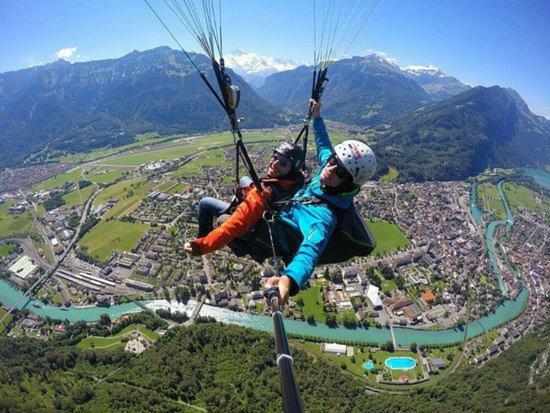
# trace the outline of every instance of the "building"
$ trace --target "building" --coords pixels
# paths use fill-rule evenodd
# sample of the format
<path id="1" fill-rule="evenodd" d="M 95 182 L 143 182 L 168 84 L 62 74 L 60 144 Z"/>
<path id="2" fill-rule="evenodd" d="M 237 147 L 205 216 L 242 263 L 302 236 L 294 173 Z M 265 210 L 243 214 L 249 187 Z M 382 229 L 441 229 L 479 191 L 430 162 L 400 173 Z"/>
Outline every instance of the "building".
<path id="1" fill-rule="evenodd" d="M 346 355 L 347 353 L 347 346 L 345 345 L 334 343 L 322 343 L 320 346 L 322 352 L 338 355 Z"/>
<path id="2" fill-rule="evenodd" d="M 379 296 L 379 288 L 371 284 L 368 287 L 366 295 L 368 299 L 374 310 L 381 310 L 382 308 L 382 302 Z"/>
<path id="3" fill-rule="evenodd" d="M 135 288 L 146 291 L 153 291 L 153 286 L 147 283 L 135 280 L 129 279 L 128 279 L 124 282 L 127 286 Z"/>
<path id="4" fill-rule="evenodd" d="M 20 278 L 25 279 L 30 276 L 35 272 L 38 267 L 27 255 L 23 255 L 13 264 L 9 267 L 9 271 Z"/>

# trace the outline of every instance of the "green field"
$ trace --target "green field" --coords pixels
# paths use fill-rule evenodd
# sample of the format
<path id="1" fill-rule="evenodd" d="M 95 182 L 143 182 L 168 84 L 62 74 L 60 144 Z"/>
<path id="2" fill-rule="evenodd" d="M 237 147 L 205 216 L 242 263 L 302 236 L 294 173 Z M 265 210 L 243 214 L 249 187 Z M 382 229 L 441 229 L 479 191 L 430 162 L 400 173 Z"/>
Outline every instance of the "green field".
<path id="1" fill-rule="evenodd" d="M 537 201 L 535 192 L 523 186 L 508 181 L 503 184 L 503 190 L 513 212 L 515 213 L 522 209 L 526 209 L 532 212 L 538 212 L 548 208 L 548 200 L 546 199 L 544 203 Z M 541 199 L 541 195 L 537 198 Z"/>
<path id="2" fill-rule="evenodd" d="M 116 335 L 104 337 L 94 336 L 87 337 L 82 340 L 75 346 L 80 349 L 85 349 L 93 347 L 96 348 L 115 348 L 119 346 L 123 346 L 122 339 L 125 336 L 136 330 L 141 332 L 148 340 L 155 340 L 160 336 L 156 333 L 148 329 L 143 325 L 130 324 L 122 330 Z"/>
<path id="3" fill-rule="evenodd" d="M 326 316 L 323 310 L 323 302 L 320 291 L 320 286 L 312 285 L 308 288 L 300 291 L 300 293 L 294 298 L 294 302 L 299 296 L 304 300 L 304 305 L 302 309 L 304 317 L 307 319 L 308 315 L 313 315 L 315 317 L 315 321 L 323 323 L 326 322 Z"/>
<path id="4" fill-rule="evenodd" d="M 219 148 L 204 152 L 192 161 L 182 166 L 174 172 L 174 176 L 185 177 L 196 177 L 202 175 L 202 167 L 219 167 L 223 165 L 228 162 L 224 158 L 225 151 L 223 149 Z"/>
<path id="5" fill-rule="evenodd" d="M 17 216 L 11 215 L 6 212 L 10 206 L 16 204 L 16 202 L 11 200 L 0 204 L 0 239 L 12 237 L 17 234 L 26 234 L 30 228 L 33 221 L 33 214 L 32 210 Z"/>
<path id="6" fill-rule="evenodd" d="M 90 181 L 99 184 L 107 184 L 111 183 L 123 176 L 123 173 L 117 170 L 113 170 L 105 169 L 105 170 L 97 172 L 90 173 L 85 175 L 85 178 Z"/>
<path id="7" fill-rule="evenodd" d="M 399 174 L 398 170 L 392 167 L 389 167 L 389 172 L 381 177 L 379 181 L 383 183 L 390 183 L 395 182 Z"/>
<path id="8" fill-rule="evenodd" d="M 13 244 L 7 243 L 9 244 L 1 245 L 0 248 L 0 258 L 6 257 L 10 255 L 15 248 L 15 245 Z"/>
<path id="9" fill-rule="evenodd" d="M 12 320 L 12 316 L 10 315 L 1 323 L 0 324 L 0 333 L 2 333 L 6 327 L 11 321 Z M 1 306 L 0 308 L 0 319 L 2 319 L 6 313 L 6 312 Z"/>
<path id="10" fill-rule="evenodd" d="M 410 242 L 395 224 L 385 221 L 372 221 L 368 220 L 367 223 L 375 238 L 377 245 L 373 252 L 374 256 L 382 255 L 400 248 L 404 248 L 409 246 Z"/>
<path id="11" fill-rule="evenodd" d="M 105 213 L 104 217 L 108 218 L 112 217 L 117 218 L 124 214 L 131 208 L 135 206 L 142 201 L 149 191 L 153 189 L 153 184 L 139 179 L 132 180 L 119 182 L 101 191 L 94 200 L 94 206 L 96 206 L 104 203 L 110 199 L 118 199 L 118 202 L 109 210 Z"/>
<path id="12" fill-rule="evenodd" d="M 64 207 L 68 208 L 85 204 L 88 199 L 97 188 L 97 185 L 90 185 L 82 189 L 77 189 L 70 192 L 64 195 L 63 198 L 66 203 Z"/>
<path id="13" fill-rule="evenodd" d="M 58 187 L 62 187 L 66 182 L 73 183 L 77 182 L 81 180 L 82 168 L 78 167 L 67 172 L 60 174 L 53 178 L 51 178 L 41 182 L 33 187 L 32 190 L 36 192 L 45 189 L 49 189 Z"/>
<path id="14" fill-rule="evenodd" d="M 498 219 L 502 220 L 506 219 L 506 215 L 504 206 L 501 201 L 498 191 L 497 187 L 495 185 L 488 183 L 480 183 L 477 188 L 477 197 L 481 204 L 482 209 L 487 212 L 492 212 Z"/>
<path id="15" fill-rule="evenodd" d="M 158 142 L 172 138 L 171 136 L 163 137 L 160 136 L 156 133 L 148 133 L 136 136 L 136 142 L 121 146 L 110 148 L 102 148 L 87 152 L 82 152 L 64 155 L 59 158 L 60 162 L 67 163 L 75 163 L 96 160 L 96 159 L 116 154 L 120 152 L 142 147 L 146 145 L 158 143 Z M 177 136 L 173 136 L 174 140 Z"/>
<path id="16" fill-rule="evenodd" d="M 190 185 L 186 183 L 180 183 L 172 187 L 168 190 L 169 193 L 174 194 L 178 193 L 182 193 L 186 192 Z"/>
<path id="17" fill-rule="evenodd" d="M 115 221 L 101 221 L 79 241 L 79 245 L 86 248 L 88 254 L 101 260 L 105 261 L 114 250 L 130 251 L 143 234 L 146 232 L 149 226 L 141 223 L 134 223 Z"/>
<path id="18" fill-rule="evenodd" d="M 380 290 L 383 292 L 391 292 L 396 290 L 398 288 L 397 287 L 394 281 L 388 280 L 383 279 L 381 283 Z"/>

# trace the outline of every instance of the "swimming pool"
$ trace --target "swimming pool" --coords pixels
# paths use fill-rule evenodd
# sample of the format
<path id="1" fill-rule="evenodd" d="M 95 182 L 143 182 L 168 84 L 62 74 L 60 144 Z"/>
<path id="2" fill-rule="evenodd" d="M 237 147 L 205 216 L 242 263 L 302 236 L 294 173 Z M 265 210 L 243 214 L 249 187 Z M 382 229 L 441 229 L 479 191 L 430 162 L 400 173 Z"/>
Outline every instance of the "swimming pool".
<path id="1" fill-rule="evenodd" d="M 408 370 L 412 369 L 416 366 L 416 362 L 413 358 L 409 357 L 391 357 L 385 360 L 385 366 L 391 369 L 396 370 Z"/>
<path id="2" fill-rule="evenodd" d="M 368 370 L 372 370 L 374 367 L 373 361 L 371 360 L 366 361 L 363 365 L 363 368 Z"/>

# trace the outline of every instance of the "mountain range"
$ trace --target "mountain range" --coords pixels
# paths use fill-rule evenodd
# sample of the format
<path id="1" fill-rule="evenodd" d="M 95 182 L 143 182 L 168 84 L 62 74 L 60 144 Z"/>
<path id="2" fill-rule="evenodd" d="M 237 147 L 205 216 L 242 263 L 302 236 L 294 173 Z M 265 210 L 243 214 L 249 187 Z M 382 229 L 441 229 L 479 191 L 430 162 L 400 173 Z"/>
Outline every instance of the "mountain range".
<path id="1" fill-rule="evenodd" d="M 442 100 L 449 98 L 455 95 L 469 90 L 471 87 L 452 76 L 446 74 L 436 67 L 430 66 L 411 65 L 402 68 L 406 75 L 415 81 L 429 94 L 435 99 Z"/>
<path id="2" fill-rule="evenodd" d="M 341 60 L 331 63 L 323 97 L 323 115 L 326 119 L 364 128 L 367 136 L 372 137 L 383 165 L 394 165 L 402 172 L 400 180 L 463 179 L 489 166 L 548 165 L 550 134 L 549 121 L 533 114 L 513 89 L 470 87 L 434 67 L 409 66 L 403 69 L 378 54 Z M 134 140 L 136 133 L 155 131 L 162 134 L 207 132 L 228 128 L 226 116 L 183 54 L 165 47 L 142 52 L 135 51 L 118 59 L 71 64 L 62 60 L 42 66 L 0 74 L 0 168 L 19 165 L 34 152 L 73 152 L 125 144 Z M 236 72 L 227 69 L 234 82 L 241 88 L 242 96 L 238 114 L 246 118 L 245 128 L 266 128 L 284 124 L 305 114 L 310 93 L 313 68 L 304 65 L 293 68 L 294 62 L 272 60 L 247 52 L 237 51 L 227 56 L 227 64 L 233 66 Z M 237 73 L 241 70 L 250 73 L 273 73 L 265 78 L 265 84 L 255 90 Z M 192 58 L 214 85 L 209 58 L 193 53 Z M 391 153 L 385 150 L 389 145 L 397 150 Z"/>
<path id="3" fill-rule="evenodd" d="M 206 132 L 228 128 L 226 116 L 205 86 L 183 53 L 163 47 L 140 53 L 136 51 L 118 59 L 71 64 L 63 60 L 19 71 L 0 74 L 0 168 L 20 164 L 29 154 L 47 147 L 69 151 L 83 151 L 104 146 L 118 146 L 132 141 L 135 134 L 150 131 L 157 131 L 162 134 Z M 283 122 L 278 110 L 264 100 L 239 76 L 229 69 L 228 73 L 240 87 L 242 96 L 239 114 L 247 119 L 245 127 L 252 128 L 272 127 Z M 199 54 L 190 55 L 212 84 L 216 84 L 209 58 Z"/>
<path id="4" fill-rule="evenodd" d="M 408 76 L 396 65 L 377 55 L 370 55 L 365 57 L 355 57 L 334 62 L 329 67 L 328 78 L 322 98 L 324 116 L 338 122 L 363 126 L 370 126 L 386 121 L 431 102 L 432 98 L 420 85 Z M 300 66 L 296 69 L 274 74 L 267 78 L 264 85 L 257 92 L 269 102 L 278 107 L 303 112 L 307 104 L 307 98 L 311 93 L 313 67 Z"/>
<path id="5" fill-rule="evenodd" d="M 547 165 L 550 159 L 550 121 L 532 113 L 518 94 L 512 89 L 495 86 L 489 88 L 478 86 L 451 98 L 419 108 L 396 119 L 384 130 L 375 131 L 377 152 L 382 154 L 383 163 L 397 166 L 403 180 L 459 180 L 478 174 L 490 167 L 517 167 L 530 164 Z M 387 151 L 388 146 L 394 150 Z"/>

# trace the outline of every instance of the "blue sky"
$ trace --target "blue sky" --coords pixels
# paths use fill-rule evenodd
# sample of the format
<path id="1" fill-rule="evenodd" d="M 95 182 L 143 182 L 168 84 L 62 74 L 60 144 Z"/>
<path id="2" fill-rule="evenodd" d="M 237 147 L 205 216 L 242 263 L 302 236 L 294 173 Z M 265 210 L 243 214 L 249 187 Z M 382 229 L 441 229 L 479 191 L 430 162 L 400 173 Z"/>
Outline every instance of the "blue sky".
<path id="1" fill-rule="evenodd" d="M 354 43 L 348 54 L 362 55 L 373 51 L 386 53 L 400 65 L 433 65 L 469 84 L 489 86 L 496 84 L 516 89 L 534 112 L 550 118 L 550 0 L 382 0 L 371 20 Z M 83 61 L 119 57 L 135 49 L 144 50 L 163 45 L 176 46 L 141 0 L 1 0 L 0 5 L 0 72 L 20 69 L 57 60 L 58 51 L 70 61 Z M 225 50 L 243 49 L 279 58 L 289 58 L 303 62 L 312 60 L 312 0 L 222 0 Z M 198 50 L 193 41 L 180 27 L 178 37 L 187 49 Z M 162 0 L 149 0 L 160 10 L 166 10 Z M 317 0 L 318 8 L 324 0 Z"/>

